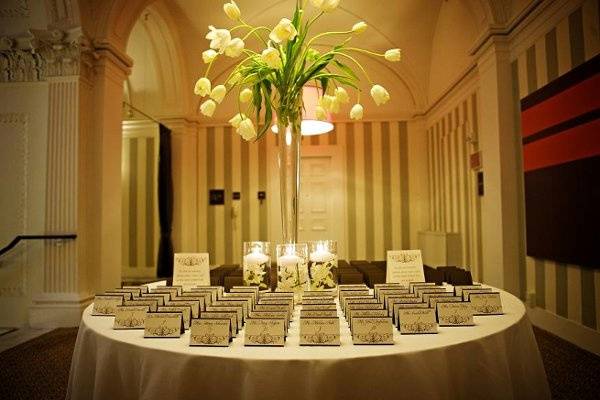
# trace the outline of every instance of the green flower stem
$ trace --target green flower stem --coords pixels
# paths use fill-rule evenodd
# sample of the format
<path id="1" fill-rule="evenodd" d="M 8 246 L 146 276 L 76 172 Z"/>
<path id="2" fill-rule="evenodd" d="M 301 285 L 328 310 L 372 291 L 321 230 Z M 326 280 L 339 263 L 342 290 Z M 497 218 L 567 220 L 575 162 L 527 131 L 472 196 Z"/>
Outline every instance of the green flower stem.
<path id="1" fill-rule="evenodd" d="M 265 30 L 270 31 L 269 28 L 263 26 L 259 26 L 259 27 L 252 28 L 243 38 L 244 41 L 251 35 L 262 29 L 267 29 Z M 258 37 L 262 39 L 262 37 L 258 36 Z M 264 43 L 264 40 L 263 41 Z"/>
<path id="2" fill-rule="evenodd" d="M 353 30 L 348 30 L 350 31 L 339 31 L 329 32 L 325 32 L 318 34 L 311 38 L 306 46 L 306 48 L 310 48 L 310 45 L 318 38 L 331 35 L 338 35 L 351 34 Z"/>
<path id="3" fill-rule="evenodd" d="M 378 57 L 385 57 L 385 54 L 373 52 L 365 49 L 352 47 L 347 47 L 349 48 L 344 48 L 344 50 L 354 51 Z"/>
<path id="4" fill-rule="evenodd" d="M 255 32 L 252 33 L 267 46 L 267 44 L 266 40 L 255 31 Z M 240 18 L 239 21 L 246 27 L 253 28 L 252 26 L 248 24 Z M 270 31 L 269 27 L 261 26 L 257 28 L 268 30 L 266 31 Z"/>
<path id="5" fill-rule="evenodd" d="M 206 70 L 204 77 L 207 77 L 215 60 L 216 60 L 216 56 L 213 60 L 211 60 Z"/>
<path id="6" fill-rule="evenodd" d="M 362 65 L 353 57 L 347 54 L 337 51 L 333 52 L 333 53 L 347 58 L 354 62 L 360 69 L 365 76 L 371 85 L 373 82 L 368 74 Z"/>

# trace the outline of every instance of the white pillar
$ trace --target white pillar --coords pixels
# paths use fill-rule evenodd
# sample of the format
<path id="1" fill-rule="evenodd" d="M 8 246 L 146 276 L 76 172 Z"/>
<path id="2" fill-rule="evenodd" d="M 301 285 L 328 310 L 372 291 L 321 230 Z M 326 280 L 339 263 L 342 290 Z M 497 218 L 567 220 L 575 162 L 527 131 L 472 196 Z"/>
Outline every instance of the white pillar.
<path id="1" fill-rule="evenodd" d="M 484 176 L 484 195 L 481 200 L 482 226 L 483 282 L 503 288 L 515 294 L 519 295 L 519 282 L 520 244 L 522 237 L 520 226 L 519 204 L 521 189 L 517 178 L 518 166 L 517 147 L 515 143 L 516 137 L 512 104 L 512 85 L 508 43 L 505 39 L 493 38 L 479 54 L 478 69 L 480 85 L 478 110 L 480 110 L 479 138 Z"/>

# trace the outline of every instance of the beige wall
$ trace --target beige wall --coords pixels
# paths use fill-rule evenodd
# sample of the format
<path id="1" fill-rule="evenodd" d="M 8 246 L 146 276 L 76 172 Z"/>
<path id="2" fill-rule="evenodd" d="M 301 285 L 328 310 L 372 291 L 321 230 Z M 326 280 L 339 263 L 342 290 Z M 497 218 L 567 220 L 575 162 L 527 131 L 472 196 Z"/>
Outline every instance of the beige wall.
<path id="1" fill-rule="evenodd" d="M 341 151 L 344 161 L 342 167 L 346 180 L 339 183 L 343 188 L 347 204 L 347 211 L 344 222 L 347 234 L 343 248 L 349 250 L 343 256 L 352 259 L 383 260 L 386 250 L 411 247 L 411 231 L 416 239 L 416 231 L 424 229 L 418 217 L 425 201 L 422 187 L 415 183 L 415 198 L 412 202 L 415 219 L 414 225 L 410 214 L 411 206 L 409 153 L 411 144 L 417 148 L 424 142 L 417 137 L 424 134 L 417 126 L 408 124 L 404 121 L 375 121 L 356 123 L 335 123 L 335 129 L 331 134 L 303 139 L 303 149 L 321 146 L 332 146 Z M 277 137 L 271 133 L 257 143 L 245 142 L 227 126 L 201 127 L 198 134 L 198 173 L 199 179 L 198 226 L 199 248 L 211 253 L 211 264 L 227 264 L 239 262 L 242 242 L 248 240 L 275 240 L 275 233 L 270 230 L 269 203 L 278 195 L 277 188 L 269 193 L 269 180 L 277 174 L 277 170 L 269 167 L 267 160 L 270 154 L 276 154 Z M 209 188 L 226 190 L 226 206 L 207 206 Z M 231 217 L 231 195 L 233 191 L 241 191 L 240 212 L 236 223 Z M 257 199 L 258 190 L 267 191 L 267 200 L 261 204 Z M 426 172 L 415 168 L 412 174 L 416 179 Z M 415 161 L 415 166 L 425 166 L 424 162 Z M 427 157 L 419 151 L 418 158 Z"/>

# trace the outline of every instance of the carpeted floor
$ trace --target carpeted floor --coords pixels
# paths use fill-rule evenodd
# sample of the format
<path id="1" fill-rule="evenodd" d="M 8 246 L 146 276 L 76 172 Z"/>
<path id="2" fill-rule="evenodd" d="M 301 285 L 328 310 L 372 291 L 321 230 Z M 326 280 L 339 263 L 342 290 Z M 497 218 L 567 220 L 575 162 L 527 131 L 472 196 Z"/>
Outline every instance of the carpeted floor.
<path id="1" fill-rule="evenodd" d="M 0 400 L 22 399 L 33 400 L 37 399 L 52 400 L 64 399 L 67 385 L 71 358 L 77 333 L 76 327 L 66 329 L 57 329 L 37 338 L 0 353 Z M 564 399 L 598 399 L 600 391 L 600 357 L 585 351 L 543 330 L 533 328 L 545 366 L 552 394 L 555 400 Z"/>

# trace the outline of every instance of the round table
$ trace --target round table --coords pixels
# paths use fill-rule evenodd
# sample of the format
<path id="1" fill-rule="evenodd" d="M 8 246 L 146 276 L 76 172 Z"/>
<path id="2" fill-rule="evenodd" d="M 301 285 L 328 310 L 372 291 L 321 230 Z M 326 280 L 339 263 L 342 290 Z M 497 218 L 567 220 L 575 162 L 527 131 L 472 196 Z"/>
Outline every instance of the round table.
<path id="1" fill-rule="evenodd" d="M 113 317 L 91 317 L 91 306 L 84 311 L 75 347 L 69 381 L 67 399 L 294 399 L 511 399 L 549 399 L 550 395 L 541 357 L 523 303 L 507 292 L 500 291 L 505 315 L 475 317 L 475 327 L 441 327 L 436 335 L 401 335 L 394 329 L 394 345 L 370 346 L 353 346 L 347 324 L 341 316 L 341 347 L 299 347 L 297 310 L 284 348 L 243 347 L 243 330 L 227 348 L 189 347 L 189 330 L 179 339 L 143 339 L 143 330 L 112 330 Z"/>

